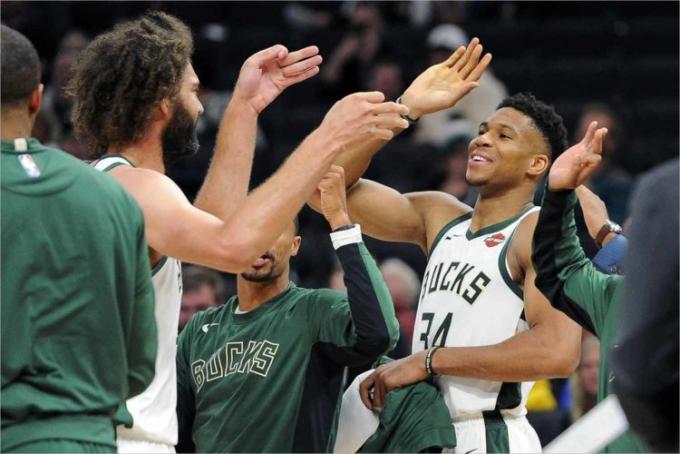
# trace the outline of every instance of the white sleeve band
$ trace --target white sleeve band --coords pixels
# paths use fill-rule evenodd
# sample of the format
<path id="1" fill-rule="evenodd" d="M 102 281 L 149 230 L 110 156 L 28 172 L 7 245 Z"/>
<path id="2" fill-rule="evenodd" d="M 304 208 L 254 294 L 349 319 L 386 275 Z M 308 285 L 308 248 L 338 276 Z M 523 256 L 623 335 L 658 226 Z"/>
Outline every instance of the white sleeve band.
<path id="1" fill-rule="evenodd" d="M 343 246 L 350 244 L 358 243 L 362 242 L 362 238 L 361 229 L 359 224 L 354 224 L 352 228 L 344 230 L 337 231 L 330 234 L 334 249 L 336 250 Z"/>

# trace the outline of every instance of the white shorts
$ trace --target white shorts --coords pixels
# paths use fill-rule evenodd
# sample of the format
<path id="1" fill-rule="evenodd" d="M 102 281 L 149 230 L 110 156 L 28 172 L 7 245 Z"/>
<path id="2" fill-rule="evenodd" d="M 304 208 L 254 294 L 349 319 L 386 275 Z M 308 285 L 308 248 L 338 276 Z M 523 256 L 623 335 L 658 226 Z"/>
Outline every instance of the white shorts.
<path id="1" fill-rule="evenodd" d="M 525 417 L 502 416 L 504 417 L 477 418 L 454 422 L 457 444 L 454 452 L 458 454 L 502 453 L 540 453 L 542 449 L 538 436 L 533 428 Z"/>
<path id="2" fill-rule="evenodd" d="M 119 437 L 117 441 L 118 453 L 175 453 L 175 446 L 164 444 L 145 441 L 125 439 Z"/>

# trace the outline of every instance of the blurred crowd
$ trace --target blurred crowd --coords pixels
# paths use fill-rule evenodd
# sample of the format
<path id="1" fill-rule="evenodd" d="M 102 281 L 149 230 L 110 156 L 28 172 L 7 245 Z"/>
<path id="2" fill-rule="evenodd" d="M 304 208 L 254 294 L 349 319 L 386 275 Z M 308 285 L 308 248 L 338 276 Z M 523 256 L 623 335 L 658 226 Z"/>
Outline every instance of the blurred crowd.
<path id="1" fill-rule="evenodd" d="M 403 192 L 438 188 L 474 206 L 476 193 L 465 181 L 468 142 L 476 135 L 478 126 L 506 95 L 519 91 L 530 91 L 554 105 L 564 117 L 572 139 L 580 138 L 593 119 L 610 131 L 605 142 L 604 162 L 591 182 L 591 189 L 604 200 L 611 219 L 624 224 L 637 174 L 678 153 L 678 77 L 677 3 L 656 4 L 650 8 L 641 3 L 577 3 L 552 5 L 514 2 L 258 2 L 254 3 L 148 2 L 100 2 L 52 3 L 3 1 L 3 22 L 24 33 L 36 46 L 43 62 L 45 97 L 32 134 L 43 143 L 60 148 L 84 160 L 88 152 L 73 132 L 70 119 L 72 103 L 66 90 L 74 63 L 93 36 L 120 21 L 154 7 L 175 14 L 191 26 L 195 36 L 194 65 L 202 83 L 200 97 L 206 110 L 199 123 L 200 153 L 169 172 L 190 198 L 195 197 L 209 163 L 216 131 L 241 63 L 252 52 L 278 42 L 293 48 L 317 43 L 325 60 L 319 76 L 288 91 L 261 116 L 253 174 L 253 186 L 267 178 L 320 119 L 334 101 L 351 92 L 377 90 L 395 100 L 417 74 L 430 65 L 443 61 L 452 51 L 478 35 L 495 57 L 479 88 L 451 109 L 423 118 L 378 153 L 366 175 Z M 538 382 L 529 402 L 530 418 L 544 444 L 592 407 L 597 398 L 599 349 L 596 337 L 584 333 L 581 363 L 572 379 Z M 389 245 L 371 239 L 366 244 L 379 261 L 401 324 L 401 339 L 392 356 L 403 357 L 409 353 L 425 257 L 411 245 Z M 342 274 L 334 260 L 324 219 L 305 207 L 300 216 L 303 241 L 300 255 L 293 262 L 294 280 L 305 286 L 343 289 Z M 220 304 L 236 291 L 234 277 L 194 266 L 185 266 L 180 330 L 193 313 Z M 590 253 L 596 251 L 581 219 L 583 246 Z"/>

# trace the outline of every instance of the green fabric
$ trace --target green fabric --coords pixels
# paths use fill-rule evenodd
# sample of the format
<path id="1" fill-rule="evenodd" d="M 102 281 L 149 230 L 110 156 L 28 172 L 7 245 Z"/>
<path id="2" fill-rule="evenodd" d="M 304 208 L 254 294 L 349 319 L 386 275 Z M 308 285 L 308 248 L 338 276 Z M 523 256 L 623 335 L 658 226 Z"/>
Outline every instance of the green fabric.
<path id="1" fill-rule="evenodd" d="M 243 314 L 234 314 L 239 299 L 235 295 L 222 306 L 195 314 L 179 336 L 177 361 L 178 397 L 178 413 L 181 435 L 189 428 L 197 452 L 292 452 L 311 356 L 320 347 L 338 347 L 347 355 L 357 340 L 346 293 L 326 289 L 316 290 L 300 288 L 291 283 L 287 290 L 256 309 Z M 323 379 L 329 379 L 335 372 L 326 370 Z M 337 399 L 342 399 L 339 387 Z M 374 262 L 369 267 L 377 268 Z"/>
<path id="2" fill-rule="evenodd" d="M 506 424 L 499 412 L 485 412 L 484 415 L 485 433 L 486 439 L 486 453 L 509 453 L 510 451 L 508 429 Z"/>
<path id="3" fill-rule="evenodd" d="M 157 344 L 153 294 L 142 213 L 137 204 L 116 181 L 61 151 L 47 148 L 30 138 L 28 151 L 16 152 L 14 141 L 1 141 L 1 250 L 2 358 L 2 438 L 16 435 L 12 428 L 63 416 L 69 428 L 58 436 L 79 430 L 78 415 L 101 416 L 112 426 L 112 415 L 120 403 L 144 390 L 153 378 Z M 50 424 L 39 424 L 31 430 L 20 431 L 21 442 L 41 439 L 52 433 Z M 113 431 L 103 440 L 99 431 L 84 441 L 107 444 L 113 443 Z"/>
<path id="4" fill-rule="evenodd" d="M 14 448 L 12 452 L 27 453 L 116 453 L 117 449 L 116 445 L 110 445 L 97 443 L 58 439 L 46 439 L 23 444 Z"/>
<path id="5" fill-rule="evenodd" d="M 608 364 L 610 350 L 617 347 L 614 343 L 618 333 L 619 319 L 620 293 L 622 289 L 622 281 L 620 276 L 612 276 L 599 272 L 586 256 L 581 247 L 577 236 L 574 215 L 574 209 L 577 200 L 575 194 L 572 190 L 569 195 L 562 219 L 561 237 L 557 238 L 554 246 L 556 253 L 556 261 L 555 266 L 558 271 L 558 276 L 563 285 L 563 292 L 569 302 L 581 308 L 589 316 L 600 342 L 599 381 L 598 402 L 613 393 L 614 375 Z M 605 452 L 647 452 L 648 450 L 640 438 L 628 431 L 606 447 Z M 546 195 L 544 200 L 549 202 L 554 195 Z"/>
<path id="6" fill-rule="evenodd" d="M 109 416 L 99 416 L 65 415 L 66 416 L 48 417 L 41 419 L 34 419 L 18 424 L 12 425 L 2 431 L 2 452 L 22 452 L 26 449 L 35 452 L 70 452 L 48 449 L 41 451 L 39 447 L 44 442 L 48 443 L 57 441 L 66 445 L 73 443 L 93 444 L 110 447 L 115 451 L 115 433 L 114 426 Z M 29 449 L 27 445 L 33 446 Z"/>
<path id="7" fill-rule="evenodd" d="M 376 431 L 364 444 L 359 452 L 421 452 L 433 449 L 438 450 L 445 448 L 455 448 L 456 444 L 455 432 L 450 417 L 449 411 L 437 387 L 428 382 L 420 382 L 413 385 L 393 390 L 388 394 L 384 407 L 379 416 L 379 425 Z M 376 365 L 391 361 L 387 358 L 382 358 Z"/>

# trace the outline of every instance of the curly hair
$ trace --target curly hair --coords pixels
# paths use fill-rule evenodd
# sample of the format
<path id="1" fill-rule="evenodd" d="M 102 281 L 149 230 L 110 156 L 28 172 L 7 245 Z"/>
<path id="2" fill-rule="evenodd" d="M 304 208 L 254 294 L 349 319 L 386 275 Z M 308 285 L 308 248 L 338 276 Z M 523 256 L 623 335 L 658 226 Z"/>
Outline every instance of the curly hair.
<path id="1" fill-rule="evenodd" d="M 562 118 L 555 110 L 553 106 L 547 104 L 539 100 L 532 93 L 519 93 L 504 99 L 498 106 L 497 109 L 508 107 L 515 109 L 530 117 L 549 145 L 551 160 L 556 158 L 568 147 L 567 131 Z"/>
<path id="2" fill-rule="evenodd" d="M 69 92 L 74 98 L 73 123 L 76 134 L 90 146 L 92 158 L 100 157 L 111 146 L 124 146 L 141 138 L 148 127 L 153 110 L 161 100 L 168 98 L 173 99 L 180 90 L 182 77 L 193 52 L 193 41 L 189 28 L 177 18 L 162 12 L 150 12 L 138 19 L 119 24 L 111 31 L 97 37 L 82 53 L 75 67 L 74 76 L 69 86 Z"/>

